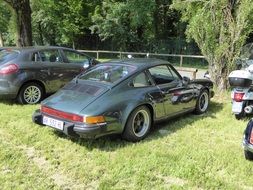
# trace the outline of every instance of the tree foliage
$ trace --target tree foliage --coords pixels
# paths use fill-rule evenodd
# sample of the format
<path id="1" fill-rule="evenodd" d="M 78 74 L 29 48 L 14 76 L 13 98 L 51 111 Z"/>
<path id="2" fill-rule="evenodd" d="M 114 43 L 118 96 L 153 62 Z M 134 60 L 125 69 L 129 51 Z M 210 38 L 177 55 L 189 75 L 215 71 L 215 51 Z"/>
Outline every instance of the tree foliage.
<path id="1" fill-rule="evenodd" d="M 75 0 L 39 0 L 32 0 L 33 14 L 33 24 L 35 32 L 35 40 L 37 44 L 49 44 L 53 45 L 60 44 L 74 44 L 79 35 L 85 35 L 88 31 L 87 31 L 91 25 L 91 14 L 94 10 L 95 6 L 100 1 L 95 1 L 87 0 L 83 1 Z"/>
<path id="2" fill-rule="evenodd" d="M 109 0 L 105 0 L 101 5 L 97 5 L 94 14 L 92 18 L 94 25 L 90 27 L 93 33 L 97 33 L 102 40 L 111 39 L 117 42 L 118 47 L 122 49 L 138 49 L 138 43 L 144 42 L 143 39 L 147 40 L 152 37 L 153 31 L 152 32 L 153 17 L 153 13 L 155 9 L 155 2 L 152 0 L 143 0 L 129 1 Z"/>
<path id="3" fill-rule="evenodd" d="M 0 19 L 1 17 L 0 22 L 0 47 L 4 46 L 4 39 L 3 39 L 6 35 L 8 31 L 8 27 L 10 22 L 9 23 L 10 17 L 11 17 L 10 12 L 9 10 L 5 8 L 1 8 L 0 11 Z M 0 1 L 0 7 L 6 7 L 6 4 L 5 3 Z"/>
<path id="4" fill-rule="evenodd" d="M 253 7 L 253 0 L 197 0 L 193 1 L 183 0 L 174 0 L 173 7 L 182 12 L 182 20 L 188 23 L 186 33 L 189 39 L 193 39 L 198 45 L 202 53 L 206 58 L 209 63 L 209 68 L 212 77 L 216 85 L 223 90 L 227 88 L 227 77 L 233 68 L 235 60 L 238 56 L 241 48 L 245 42 L 246 39 L 252 31 L 253 27 L 252 23 Z"/>

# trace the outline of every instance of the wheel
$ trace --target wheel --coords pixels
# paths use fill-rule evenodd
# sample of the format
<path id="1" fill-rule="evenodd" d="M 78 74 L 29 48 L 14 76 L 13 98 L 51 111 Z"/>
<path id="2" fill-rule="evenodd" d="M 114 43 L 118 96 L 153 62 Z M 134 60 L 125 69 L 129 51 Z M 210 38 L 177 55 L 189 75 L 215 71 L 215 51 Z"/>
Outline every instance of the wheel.
<path id="1" fill-rule="evenodd" d="M 147 135 L 150 129 L 151 125 L 151 115 L 149 109 L 145 106 L 141 106 L 137 108 L 130 114 L 123 133 L 123 138 L 129 141 L 136 142 L 141 140 L 145 138 Z"/>
<path id="2" fill-rule="evenodd" d="M 245 150 L 244 151 L 244 155 L 246 160 L 248 160 L 253 161 L 253 153 L 249 151 Z"/>
<path id="3" fill-rule="evenodd" d="M 19 103 L 24 104 L 35 104 L 41 101 L 44 95 L 43 89 L 39 84 L 32 82 L 27 84 L 26 84 L 23 86 L 22 86 L 17 98 Z"/>
<path id="4" fill-rule="evenodd" d="M 195 109 L 195 113 L 197 114 L 201 114 L 205 112 L 206 112 L 207 109 L 209 105 L 209 94 L 207 90 L 203 90 L 203 92 L 202 90 L 197 100 Z"/>

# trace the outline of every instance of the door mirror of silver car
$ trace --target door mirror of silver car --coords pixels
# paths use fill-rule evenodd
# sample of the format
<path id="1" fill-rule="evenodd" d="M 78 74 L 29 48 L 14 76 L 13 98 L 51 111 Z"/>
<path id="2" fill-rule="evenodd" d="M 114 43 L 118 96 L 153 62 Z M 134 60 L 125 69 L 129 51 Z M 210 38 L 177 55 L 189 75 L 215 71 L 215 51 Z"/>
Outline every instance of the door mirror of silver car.
<path id="1" fill-rule="evenodd" d="M 188 85 L 190 82 L 190 78 L 189 77 L 183 76 L 182 81 L 184 85 Z"/>
<path id="2" fill-rule="evenodd" d="M 90 66 L 89 63 L 84 63 L 83 68 L 86 69 Z"/>

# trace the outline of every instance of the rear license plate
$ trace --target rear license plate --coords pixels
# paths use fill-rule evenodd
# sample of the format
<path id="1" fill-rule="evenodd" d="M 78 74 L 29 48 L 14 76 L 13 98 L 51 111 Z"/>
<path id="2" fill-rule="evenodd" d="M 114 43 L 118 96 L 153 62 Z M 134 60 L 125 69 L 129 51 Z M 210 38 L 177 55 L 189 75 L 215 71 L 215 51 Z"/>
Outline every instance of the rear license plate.
<path id="1" fill-rule="evenodd" d="M 45 116 L 43 116 L 43 124 L 46 125 L 47 125 L 60 130 L 63 130 L 63 127 L 64 123 L 65 122 L 61 121 Z"/>
<path id="2" fill-rule="evenodd" d="M 241 113 L 242 111 L 243 106 L 243 102 L 237 102 L 233 101 L 232 108 L 232 112 L 237 113 Z"/>

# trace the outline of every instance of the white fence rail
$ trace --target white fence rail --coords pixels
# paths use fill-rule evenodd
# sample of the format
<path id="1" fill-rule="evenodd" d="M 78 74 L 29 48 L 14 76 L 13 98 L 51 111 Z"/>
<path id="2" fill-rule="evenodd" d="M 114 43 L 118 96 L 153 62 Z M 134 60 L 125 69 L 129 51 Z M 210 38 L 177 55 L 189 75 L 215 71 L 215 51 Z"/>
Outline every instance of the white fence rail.
<path id="1" fill-rule="evenodd" d="M 98 59 L 102 58 L 99 56 L 102 54 L 115 54 L 119 56 L 119 58 L 122 58 L 124 54 L 125 55 L 142 55 L 147 57 L 148 56 L 155 56 L 172 57 L 179 57 L 180 59 L 180 67 L 182 67 L 183 63 L 183 58 L 190 58 L 203 59 L 206 57 L 199 55 L 190 55 L 172 54 L 162 54 L 152 53 L 134 52 L 129 52 L 113 51 L 95 50 L 78 50 L 78 51 L 86 53 L 94 53 L 96 54 L 96 58 Z"/>

